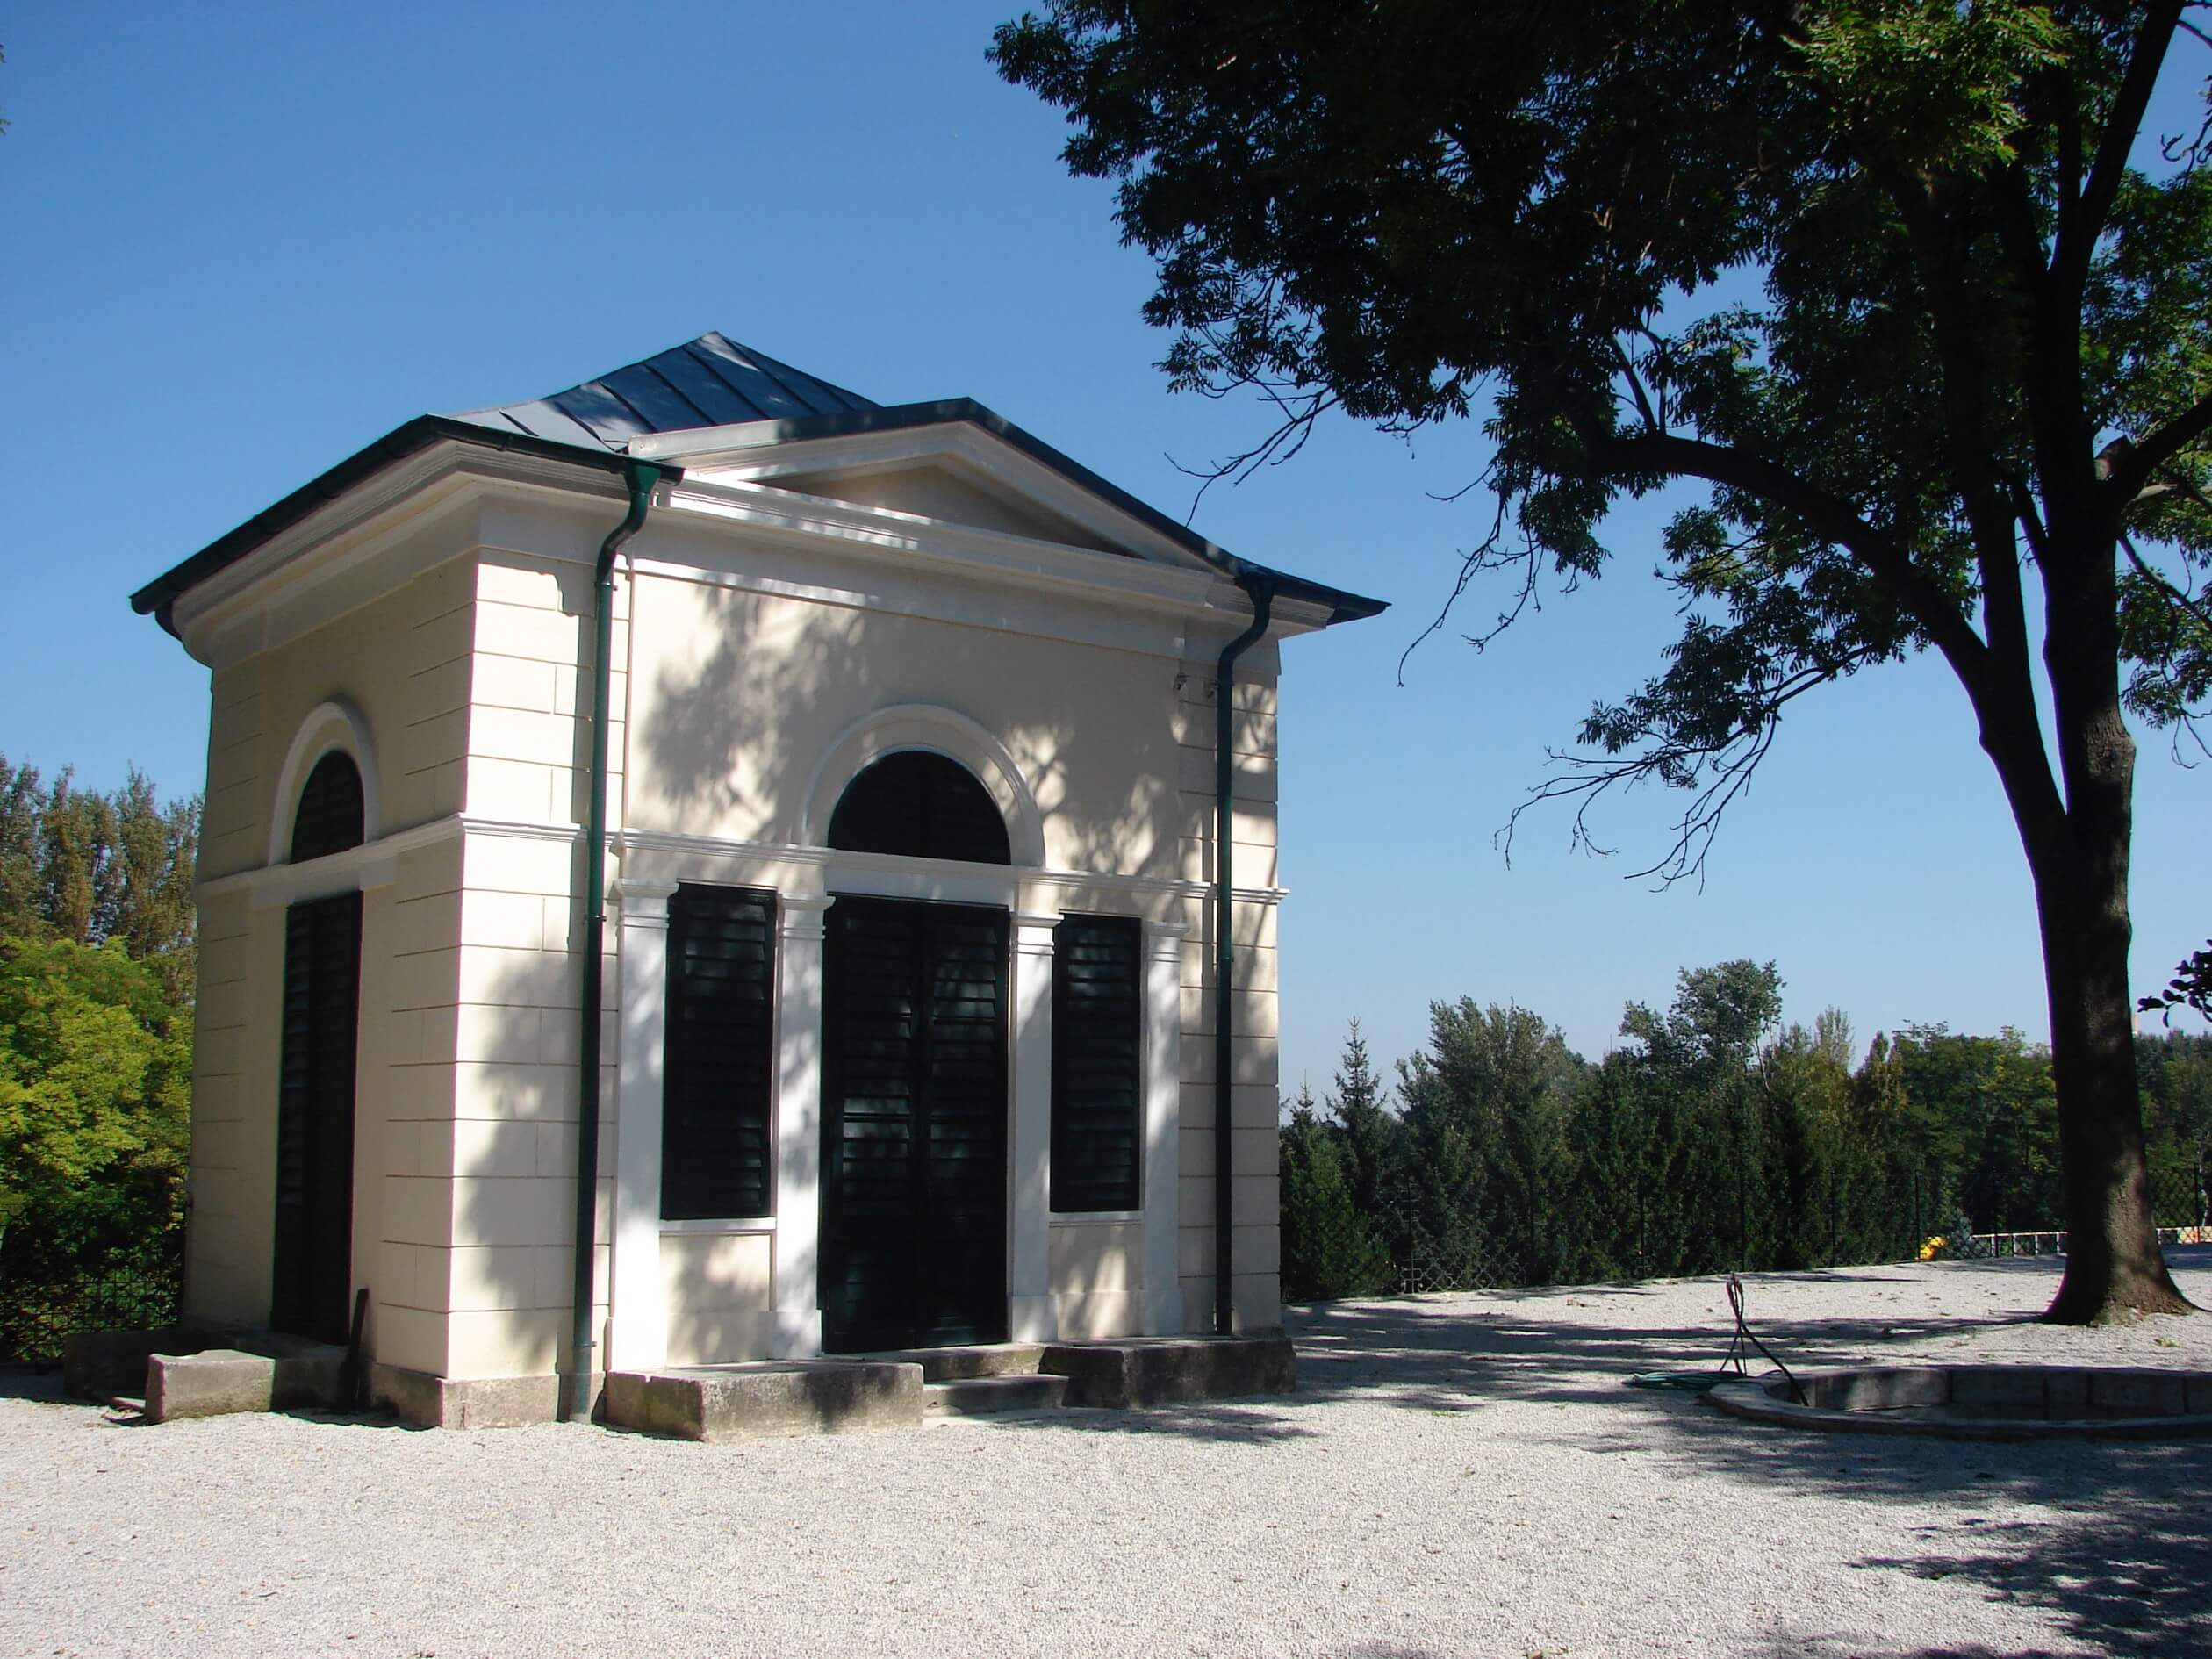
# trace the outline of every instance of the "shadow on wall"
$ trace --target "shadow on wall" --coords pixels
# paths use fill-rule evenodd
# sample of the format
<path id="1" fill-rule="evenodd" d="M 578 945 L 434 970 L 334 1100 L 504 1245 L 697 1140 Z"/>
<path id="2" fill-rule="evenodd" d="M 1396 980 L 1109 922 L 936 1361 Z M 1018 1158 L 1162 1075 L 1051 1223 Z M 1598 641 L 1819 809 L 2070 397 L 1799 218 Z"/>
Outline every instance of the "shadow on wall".
<path id="1" fill-rule="evenodd" d="M 1178 873 L 1180 836 L 1204 827 L 1205 801 L 1184 823 L 1174 664 L 979 628 L 952 628 L 875 612 L 703 588 L 687 591 L 699 635 L 693 651 L 660 656 L 649 688 L 629 687 L 639 723 L 625 736 L 632 765 L 627 815 L 638 828 L 712 832 L 730 822 L 757 826 L 768 839 L 796 841 L 808 786 L 829 745 L 867 713 L 907 702 L 940 705 L 976 719 L 1007 745 L 1037 800 L 1055 863 L 1083 872 Z M 486 984 L 466 986 L 474 1046 L 462 1066 L 468 1087 L 456 1126 L 455 1237 L 482 1242 L 451 1274 L 454 1310 L 505 1321 L 524 1347 L 499 1363 L 542 1371 L 547 1344 L 566 1359 L 572 1250 L 578 968 L 549 924 L 544 952 Z M 603 983 L 608 1027 L 601 1094 L 600 1236 L 609 1237 L 621 1129 L 616 1113 L 616 1055 L 659 1048 L 659 1002 L 624 1009 L 612 958 Z M 585 817 L 590 746 L 588 664 L 578 690 L 574 755 L 577 820 Z M 778 1062 L 786 1083 L 817 1065 L 820 1031 L 786 1033 Z M 589 578 L 564 571 L 561 598 L 588 636 L 592 596 Z M 1158 698 L 1157 718 L 1130 710 L 1130 687 Z M 570 902 L 567 943 L 581 943 L 581 897 Z M 676 600 L 659 594 L 648 602 L 649 622 Z M 609 948 L 619 939 L 619 908 L 609 906 Z M 992 706 L 1022 710 L 1013 721 L 987 719 Z M 1058 658 L 1069 667 L 1055 678 L 1039 665 Z M 798 1147 L 783 1155 L 813 1160 L 819 1148 Z M 580 849 L 571 890 L 580 894 Z"/>
<path id="2" fill-rule="evenodd" d="M 1115 655 L 1077 645 L 1044 649 L 1042 642 L 985 628 L 942 625 L 841 607 L 776 600 L 727 591 L 710 591 L 699 602 L 712 640 L 689 660 L 664 661 L 640 704 L 643 727 L 629 739 L 644 780 L 676 821 L 639 827 L 693 831 L 730 822 L 754 827 L 760 838 L 795 843 L 814 772 L 837 736 L 869 714 L 908 702 L 944 707 L 976 720 L 1008 747 L 1044 815 L 1055 861 L 1084 872 L 1173 873 L 1181 813 L 1174 664 L 1139 658 L 1138 686 L 1156 681 L 1158 719 L 1129 718 L 1127 679 L 1117 685 L 1107 666 Z M 1010 704 L 1019 716 L 994 718 Z"/>

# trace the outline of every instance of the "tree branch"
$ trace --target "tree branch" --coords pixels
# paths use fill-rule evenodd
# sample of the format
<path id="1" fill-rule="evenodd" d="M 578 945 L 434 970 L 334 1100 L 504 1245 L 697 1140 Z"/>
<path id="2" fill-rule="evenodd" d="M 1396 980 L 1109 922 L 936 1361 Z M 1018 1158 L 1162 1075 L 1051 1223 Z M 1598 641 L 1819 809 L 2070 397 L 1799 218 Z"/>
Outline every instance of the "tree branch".
<path id="1" fill-rule="evenodd" d="M 2067 296 L 2078 298 L 2085 284 L 2095 246 L 2101 239 L 2127 166 L 2128 158 L 2148 106 L 2170 41 L 2185 11 L 2185 0 L 2161 0 L 2147 8 L 2129 57 L 2128 66 L 2097 144 L 2097 152 L 2074 212 L 2062 198 L 2060 233 L 2051 267 Z"/>
<path id="2" fill-rule="evenodd" d="M 1599 439 L 1595 453 L 1602 470 L 1612 474 L 1649 471 L 1693 477 L 1767 499 L 1796 514 L 1814 535 L 1849 551 L 1878 578 L 1942 653 L 1971 694 L 1986 681 L 1988 649 L 1964 618 L 1954 599 L 1913 564 L 1906 550 L 1867 522 L 1848 504 L 1779 465 L 1733 448 L 1668 434 Z"/>
<path id="3" fill-rule="evenodd" d="M 2185 449 L 2212 433 L 2212 396 L 2208 396 L 2140 440 L 2117 438 L 2099 455 L 2097 470 L 2115 513 L 2134 500 L 2154 475 Z"/>
<path id="4" fill-rule="evenodd" d="M 2170 603 L 2176 605 L 2209 631 L 2212 631 L 2212 610 L 2208 610 L 2204 603 L 2179 588 L 2144 560 L 2129 538 L 2122 535 L 2120 543 L 2130 563 L 2140 576 L 2165 596 Z"/>
<path id="5" fill-rule="evenodd" d="M 1717 743 L 1673 737 L 1629 758 L 1582 756 L 1553 750 L 1548 758 L 1563 771 L 1533 786 L 1494 838 L 1510 864 L 1512 842 L 1521 815 L 1545 802 L 1579 797 L 1571 828 L 1572 844 L 1608 857 L 1612 850 L 1598 844 L 1591 832 L 1587 816 L 1600 797 L 1617 786 L 1632 786 L 1651 776 L 1674 774 L 1690 782 L 1708 765 L 1712 775 L 1697 791 L 1675 827 L 1675 840 L 1664 854 L 1649 865 L 1625 873 L 1624 880 L 1656 876 L 1662 887 L 1701 874 L 1725 810 L 1749 786 L 1752 775 L 1772 745 L 1785 706 L 1878 654 L 1871 646 L 1845 654 L 1832 662 L 1805 668 L 1758 693 L 1757 716 Z"/>

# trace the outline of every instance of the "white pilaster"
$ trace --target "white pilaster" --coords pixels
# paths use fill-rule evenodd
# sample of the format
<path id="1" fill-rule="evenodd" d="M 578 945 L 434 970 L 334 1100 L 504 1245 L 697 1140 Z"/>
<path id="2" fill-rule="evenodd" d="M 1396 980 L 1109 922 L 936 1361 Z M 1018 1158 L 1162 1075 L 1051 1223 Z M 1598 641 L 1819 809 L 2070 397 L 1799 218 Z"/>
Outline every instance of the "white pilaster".
<path id="1" fill-rule="evenodd" d="M 1181 1269 L 1180 1050 L 1181 1040 L 1181 973 L 1184 942 L 1189 930 L 1184 923 L 1148 922 L 1145 925 L 1146 959 L 1143 1023 L 1145 1161 L 1142 1175 L 1142 1242 L 1144 1284 L 1144 1333 L 1154 1336 L 1179 1334 L 1184 1323 Z"/>
<path id="2" fill-rule="evenodd" d="M 666 1361 L 666 1325 L 660 1260 L 660 1232 L 668 902 L 677 886 L 672 882 L 623 879 L 614 884 L 619 908 L 619 1050 L 615 1111 L 614 1208 L 607 1347 L 609 1369 L 635 1370 L 657 1368 Z"/>
<path id="3" fill-rule="evenodd" d="M 1009 1204 L 1009 1336 L 1014 1341 L 1052 1341 L 1058 1337 L 1057 1311 L 1051 1293 L 1049 1194 L 1052 1052 L 1052 1013 L 1054 935 L 1059 916 L 1016 913 L 1013 918 L 1015 930 L 1010 1002 L 1014 1020 Z"/>
<path id="4" fill-rule="evenodd" d="M 813 1358 L 822 1351 L 822 1319 L 818 1297 L 823 1007 L 824 911 L 833 901 L 824 894 L 786 893 L 779 896 L 777 975 L 776 1225 L 772 1250 L 773 1357 Z"/>

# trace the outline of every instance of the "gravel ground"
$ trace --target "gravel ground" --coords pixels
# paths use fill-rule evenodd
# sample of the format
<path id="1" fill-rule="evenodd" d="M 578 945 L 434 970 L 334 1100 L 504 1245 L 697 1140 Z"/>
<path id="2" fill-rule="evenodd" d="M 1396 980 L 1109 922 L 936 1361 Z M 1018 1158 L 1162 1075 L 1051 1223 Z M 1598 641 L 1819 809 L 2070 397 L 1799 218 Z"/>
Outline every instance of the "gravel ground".
<path id="1" fill-rule="evenodd" d="M 1633 1371 L 1711 1365 L 1725 1343 L 1727 1305 L 1718 1282 L 1333 1304 L 1293 1313 L 1303 1386 L 1291 1398 L 1124 1415 L 1088 1411 L 736 1447 L 701 1447 L 577 1426 L 434 1433 L 322 1415 L 241 1417 L 152 1426 L 55 1399 L 50 1379 L 0 1378 L 0 1653 L 27 1655 L 2199 1655 L 2212 1649 L 2212 1442 L 1989 1445 L 1804 1433 L 1729 1420 L 1689 1396 L 1623 1388 Z M 1761 1276 L 1747 1282 L 1751 1324 L 1792 1364 L 1897 1355 L 2212 1368 L 2212 1315 L 2089 1333 L 2023 1324 L 2054 1286 L 2049 1263 L 2005 1262 Z M 2180 1279 L 2197 1302 L 2212 1306 L 2212 1250 L 2190 1250 Z"/>

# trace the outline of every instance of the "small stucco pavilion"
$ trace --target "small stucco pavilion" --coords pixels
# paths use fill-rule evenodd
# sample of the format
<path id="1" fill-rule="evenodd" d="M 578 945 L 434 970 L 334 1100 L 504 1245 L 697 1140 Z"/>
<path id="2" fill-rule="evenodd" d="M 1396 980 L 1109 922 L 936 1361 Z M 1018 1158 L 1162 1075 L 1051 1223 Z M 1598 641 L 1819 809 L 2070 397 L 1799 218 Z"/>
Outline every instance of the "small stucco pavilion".
<path id="1" fill-rule="evenodd" d="M 614 1371 L 942 1345 L 1276 1330 L 1276 729 L 1279 643 L 1382 607 L 1229 555 L 973 401 L 881 406 L 712 333 L 545 399 L 409 422 L 288 496 L 134 595 L 211 674 L 186 1295 L 190 1318 L 346 1343 L 357 1318 L 376 1391 L 427 1421 L 549 1417 Z"/>

